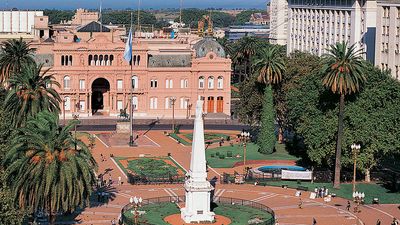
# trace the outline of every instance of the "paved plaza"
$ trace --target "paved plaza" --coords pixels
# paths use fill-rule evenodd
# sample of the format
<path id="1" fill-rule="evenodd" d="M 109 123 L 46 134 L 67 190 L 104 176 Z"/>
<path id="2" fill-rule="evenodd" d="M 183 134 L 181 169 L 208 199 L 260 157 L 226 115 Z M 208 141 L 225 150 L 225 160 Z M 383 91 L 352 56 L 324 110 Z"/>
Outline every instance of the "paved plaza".
<path id="1" fill-rule="evenodd" d="M 118 137 L 127 137 L 111 133 L 96 133 L 96 144 L 93 154 L 99 165 L 98 173 L 107 173 L 106 178 L 111 177 L 115 184 L 110 189 L 111 195 L 108 203 L 102 203 L 94 202 L 93 207 L 85 209 L 76 219 L 82 224 L 111 224 L 111 220 L 118 219 L 122 207 L 129 203 L 129 198 L 133 196 L 139 196 L 145 199 L 150 198 L 168 196 L 184 196 L 183 184 L 163 185 L 132 185 L 127 183 L 127 177 L 110 155 L 125 157 L 139 157 L 139 155 L 154 156 L 167 156 L 169 152 L 177 163 L 187 170 L 189 168 L 191 148 L 178 143 L 173 139 L 165 135 L 163 131 L 150 131 L 145 134 L 139 130 L 138 147 L 130 148 L 125 145 L 128 139 L 116 141 L 111 139 Z M 393 217 L 400 218 L 400 211 L 397 205 L 367 205 L 361 206 L 361 213 L 355 213 L 346 210 L 347 199 L 335 198 L 327 204 L 321 199 L 308 199 L 309 193 L 302 193 L 303 208 L 298 208 L 300 198 L 295 196 L 296 190 L 273 187 L 256 186 L 248 184 L 241 185 L 229 184 L 217 184 L 214 199 L 221 197 L 229 197 L 250 200 L 263 204 L 273 209 L 280 225 L 305 225 L 311 224 L 314 217 L 318 224 L 325 225 L 375 225 L 378 218 L 382 221 L 382 225 L 391 223 Z M 235 170 L 240 171 L 242 167 L 231 169 L 217 169 L 209 168 L 208 178 L 218 177 L 225 171 L 231 172 Z M 118 177 L 122 177 L 123 185 L 117 185 Z M 234 131 L 221 131 L 230 134 L 239 133 Z"/>

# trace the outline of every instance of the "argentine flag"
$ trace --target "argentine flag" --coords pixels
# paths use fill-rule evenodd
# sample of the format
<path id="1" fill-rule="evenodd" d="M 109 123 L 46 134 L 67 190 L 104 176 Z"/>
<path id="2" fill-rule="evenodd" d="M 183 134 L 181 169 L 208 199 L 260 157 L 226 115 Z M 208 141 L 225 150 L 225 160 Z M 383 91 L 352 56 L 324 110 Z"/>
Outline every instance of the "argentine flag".
<path id="1" fill-rule="evenodd" d="M 132 58 L 132 29 L 130 29 L 130 30 L 126 44 L 125 49 L 124 55 L 123 57 L 127 62 L 131 62 Z"/>

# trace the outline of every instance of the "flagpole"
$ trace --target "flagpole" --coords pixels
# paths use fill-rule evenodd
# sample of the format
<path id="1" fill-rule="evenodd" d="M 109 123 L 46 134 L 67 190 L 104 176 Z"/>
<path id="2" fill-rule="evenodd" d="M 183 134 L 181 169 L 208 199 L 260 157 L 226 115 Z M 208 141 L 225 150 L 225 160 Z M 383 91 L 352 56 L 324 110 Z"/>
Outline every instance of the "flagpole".
<path id="1" fill-rule="evenodd" d="M 138 6 L 137 17 L 138 17 L 137 19 L 138 33 L 139 38 L 138 36 L 139 39 L 141 34 L 140 23 L 140 14 L 141 0 L 138 0 Z"/>
<path id="2" fill-rule="evenodd" d="M 130 71 L 130 84 L 131 82 L 130 95 L 130 135 L 129 146 L 132 147 L 136 146 L 133 135 L 133 115 L 134 111 L 133 106 L 133 82 L 132 78 L 133 70 L 133 49 L 131 46 L 131 50 Z M 133 17 L 133 13 L 131 11 L 131 23 L 130 32 L 132 32 Z M 130 38 L 133 39 L 132 34 Z M 133 40 L 131 40 L 131 41 L 133 45 Z"/>

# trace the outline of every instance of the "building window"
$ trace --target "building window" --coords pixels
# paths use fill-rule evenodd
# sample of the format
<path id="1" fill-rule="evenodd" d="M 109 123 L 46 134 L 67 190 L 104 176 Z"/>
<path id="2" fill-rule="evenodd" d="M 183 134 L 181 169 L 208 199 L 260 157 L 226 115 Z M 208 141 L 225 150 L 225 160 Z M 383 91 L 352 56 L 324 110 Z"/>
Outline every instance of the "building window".
<path id="1" fill-rule="evenodd" d="M 123 109 L 124 109 L 123 106 L 123 101 L 121 100 L 117 100 L 117 110 L 119 111 Z"/>
<path id="2" fill-rule="evenodd" d="M 170 97 L 166 97 L 165 100 L 165 109 L 167 109 L 171 108 L 170 105 Z"/>
<path id="3" fill-rule="evenodd" d="M 217 86 L 218 89 L 223 89 L 223 78 L 224 77 L 220 76 L 218 77 Z"/>
<path id="4" fill-rule="evenodd" d="M 188 80 L 186 79 L 181 79 L 181 88 L 188 88 Z"/>
<path id="5" fill-rule="evenodd" d="M 132 87 L 133 89 L 137 89 L 139 87 L 138 82 L 138 77 L 134 75 L 133 77 L 132 75 L 131 81 Z"/>
<path id="6" fill-rule="evenodd" d="M 158 105 L 157 107 L 158 103 L 158 99 L 156 97 L 152 97 L 151 99 L 150 97 L 150 109 L 157 109 Z"/>
<path id="7" fill-rule="evenodd" d="M 138 97 L 134 96 L 132 100 L 133 109 L 136 110 L 139 108 L 138 105 Z"/>
<path id="8" fill-rule="evenodd" d="M 80 90 L 84 90 L 85 88 L 85 80 L 81 79 L 80 81 L 79 79 L 79 84 Z"/>
<path id="9" fill-rule="evenodd" d="M 187 109 L 188 105 L 188 103 L 189 99 L 187 97 L 184 97 L 180 98 L 180 109 Z"/>
<path id="10" fill-rule="evenodd" d="M 208 80 L 208 89 L 213 89 L 214 87 L 214 77 L 209 77 Z"/>
<path id="11" fill-rule="evenodd" d="M 168 89 L 169 88 L 173 88 L 173 80 L 171 79 L 166 79 L 166 88 Z"/>
<path id="12" fill-rule="evenodd" d="M 150 87 L 153 88 L 157 88 L 158 84 L 157 80 L 155 79 L 154 79 L 150 81 Z"/>
<path id="13" fill-rule="evenodd" d="M 64 85 L 64 89 L 70 89 L 70 77 L 69 76 L 65 76 L 63 81 L 64 81 L 63 85 L 64 83 L 63 87 Z"/>
<path id="14" fill-rule="evenodd" d="M 66 96 L 64 99 L 64 107 L 65 111 L 70 111 L 71 107 L 71 100 L 69 96 Z"/>
<path id="15" fill-rule="evenodd" d="M 80 100 L 79 103 L 79 110 L 81 111 L 85 111 L 85 101 L 84 100 Z"/>
<path id="16" fill-rule="evenodd" d="M 202 75 L 200 78 L 199 76 L 199 89 L 204 89 L 204 85 L 205 79 Z"/>
<path id="17" fill-rule="evenodd" d="M 117 90 L 122 90 L 123 88 L 123 80 L 122 79 L 118 79 L 117 82 Z"/>

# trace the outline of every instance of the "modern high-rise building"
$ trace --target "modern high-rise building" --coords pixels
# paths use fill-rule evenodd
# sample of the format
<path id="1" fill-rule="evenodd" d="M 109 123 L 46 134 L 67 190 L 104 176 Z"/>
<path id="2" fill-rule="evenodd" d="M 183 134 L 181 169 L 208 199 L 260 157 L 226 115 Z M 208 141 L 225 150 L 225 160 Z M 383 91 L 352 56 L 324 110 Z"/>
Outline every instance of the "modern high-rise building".
<path id="1" fill-rule="evenodd" d="M 286 45 L 287 43 L 287 37 L 288 15 L 288 1 L 286 0 L 271 0 L 270 5 L 270 38 L 270 42 L 273 44 Z"/>
<path id="2" fill-rule="evenodd" d="M 288 0 L 289 11 L 288 20 L 288 53 L 292 52 L 296 50 L 305 51 L 318 55 L 326 54 L 326 49 L 332 44 L 344 41 L 352 44 L 356 44 L 366 51 L 366 59 L 372 62 L 375 61 L 376 11 L 376 0 Z"/>
<path id="3" fill-rule="evenodd" d="M 377 0 L 377 27 L 376 44 L 375 65 L 383 69 L 391 70 L 392 76 L 397 79 L 400 79 L 400 23 L 400 0 Z"/>

